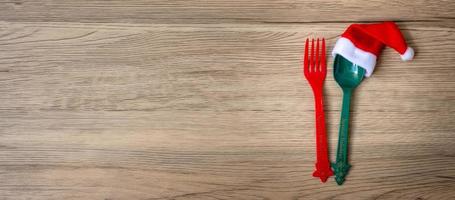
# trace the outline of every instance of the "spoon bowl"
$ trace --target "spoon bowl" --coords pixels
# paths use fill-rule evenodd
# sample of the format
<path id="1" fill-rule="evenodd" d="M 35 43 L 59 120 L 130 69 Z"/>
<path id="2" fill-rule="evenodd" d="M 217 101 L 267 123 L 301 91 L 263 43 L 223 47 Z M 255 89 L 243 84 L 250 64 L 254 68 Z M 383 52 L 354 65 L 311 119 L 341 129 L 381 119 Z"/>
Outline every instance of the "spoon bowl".
<path id="1" fill-rule="evenodd" d="M 336 81 L 340 86 L 341 88 L 352 89 L 356 88 L 361 82 L 363 79 L 365 74 L 365 70 L 361 67 L 360 66 L 353 63 L 343 57 L 339 55 L 338 54 L 335 58 L 334 65 L 334 77 Z"/>

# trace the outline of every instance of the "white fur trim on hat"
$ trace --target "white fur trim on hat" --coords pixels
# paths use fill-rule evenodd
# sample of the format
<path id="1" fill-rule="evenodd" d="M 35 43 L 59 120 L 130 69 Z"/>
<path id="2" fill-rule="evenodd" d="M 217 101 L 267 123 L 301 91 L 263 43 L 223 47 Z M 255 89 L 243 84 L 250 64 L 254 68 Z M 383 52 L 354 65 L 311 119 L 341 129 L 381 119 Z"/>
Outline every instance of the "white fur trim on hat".
<path id="1" fill-rule="evenodd" d="M 413 48 L 409 47 L 408 46 L 404 54 L 400 55 L 402 60 L 404 61 L 408 61 L 413 59 L 414 55 L 414 51 Z"/>
<path id="2" fill-rule="evenodd" d="M 335 57 L 337 53 L 353 63 L 358 65 L 366 70 L 366 72 L 365 76 L 367 77 L 371 76 L 376 64 L 376 59 L 377 59 L 376 55 L 358 48 L 349 40 L 349 39 L 342 37 L 337 40 L 332 52 L 332 56 Z"/>

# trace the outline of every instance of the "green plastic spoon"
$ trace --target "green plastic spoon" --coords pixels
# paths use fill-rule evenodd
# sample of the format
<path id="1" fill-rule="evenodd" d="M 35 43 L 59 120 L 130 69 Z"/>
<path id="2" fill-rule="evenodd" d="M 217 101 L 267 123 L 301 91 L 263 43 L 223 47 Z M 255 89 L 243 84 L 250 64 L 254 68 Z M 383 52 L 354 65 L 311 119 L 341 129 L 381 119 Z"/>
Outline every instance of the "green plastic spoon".
<path id="1" fill-rule="evenodd" d="M 339 137 L 337 151 L 336 163 L 332 163 L 332 167 L 334 171 L 335 175 L 335 179 L 338 185 L 340 185 L 345 181 L 345 177 L 347 174 L 351 166 L 348 162 L 348 151 L 349 129 L 349 117 L 351 96 L 354 90 L 361 82 L 365 74 L 365 69 L 349 61 L 340 55 L 336 55 L 334 62 L 334 77 L 336 81 L 343 90 L 343 99 L 341 117 L 339 131 Z"/>

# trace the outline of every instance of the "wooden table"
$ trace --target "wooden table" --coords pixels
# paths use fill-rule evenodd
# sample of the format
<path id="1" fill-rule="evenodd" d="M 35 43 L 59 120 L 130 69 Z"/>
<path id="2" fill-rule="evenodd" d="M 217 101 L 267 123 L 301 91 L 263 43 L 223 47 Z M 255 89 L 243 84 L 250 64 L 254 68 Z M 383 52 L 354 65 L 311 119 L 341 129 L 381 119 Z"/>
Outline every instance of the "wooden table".
<path id="1" fill-rule="evenodd" d="M 123 1 L 8 0 L 0 2 L 0 200 L 56 199 L 152 200 L 161 199 L 387 199 L 455 199 L 455 1 L 376 0 L 372 1 L 254 0 Z M 415 61 L 402 63 L 397 53 L 388 48 L 384 52 L 372 77 L 365 80 L 355 94 L 352 110 L 351 161 L 353 167 L 344 186 L 337 186 L 333 179 L 324 184 L 311 176 L 314 167 L 315 147 L 313 95 L 301 72 L 301 59 L 305 37 L 326 36 L 329 51 L 338 37 L 350 23 L 395 20 L 416 52 Z M 326 114 L 332 161 L 338 135 L 341 92 L 329 72 L 326 83 Z M 327 65 L 332 69 L 332 57 Z"/>

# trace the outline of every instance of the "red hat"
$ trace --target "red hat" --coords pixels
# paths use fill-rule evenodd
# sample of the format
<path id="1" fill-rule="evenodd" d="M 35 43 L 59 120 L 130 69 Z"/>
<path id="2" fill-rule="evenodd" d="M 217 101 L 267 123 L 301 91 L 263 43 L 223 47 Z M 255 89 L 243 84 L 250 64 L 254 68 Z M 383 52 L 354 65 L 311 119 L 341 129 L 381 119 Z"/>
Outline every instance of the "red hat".
<path id="1" fill-rule="evenodd" d="M 415 51 L 410 47 L 408 47 L 404 38 L 396 24 L 393 22 L 382 22 L 384 23 L 368 24 L 354 24 L 350 25 L 337 41 L 332 52 L 333 57 L 338 54 L 355 64 L 360 66 L 366 70 L 365 76 L 369 77 L 373 72 L 377 59 L 380 54 L 382 49 L 386 46 L 390 47 L 397 51 L 401 55 L 401 59 L 405 61 L 412 60 Z"/>

